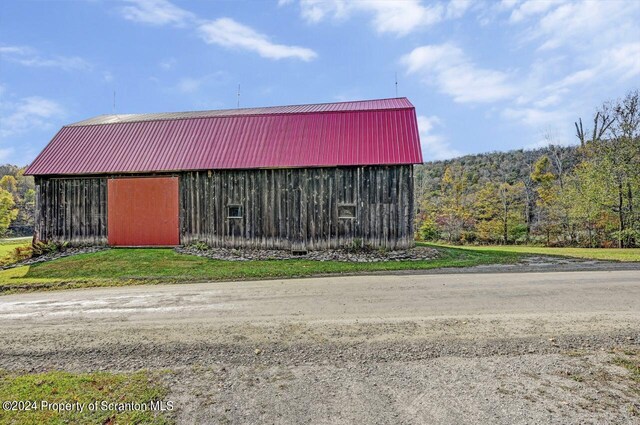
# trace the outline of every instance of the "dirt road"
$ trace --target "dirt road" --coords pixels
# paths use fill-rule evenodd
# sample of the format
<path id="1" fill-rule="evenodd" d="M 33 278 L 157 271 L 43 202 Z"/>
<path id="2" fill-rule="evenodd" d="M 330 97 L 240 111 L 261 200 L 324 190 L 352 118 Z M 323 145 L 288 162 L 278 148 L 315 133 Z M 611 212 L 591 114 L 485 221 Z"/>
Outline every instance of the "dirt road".
<path id="1" fill-rule="evenodd" d="M 275 281 L 127 287 L 37 293 L 0 297 L 0 367 L 7 369 L 127 370 L 158 368 L 173 370 L 166 375 L 179 423 L 529 423 L 640 423 L 640 385 L 620 363 L 620 359 L 638 359 L 640 347 L 640 274 L 638 270 L 600 272 L 518 273 L 340 277 Z"/>

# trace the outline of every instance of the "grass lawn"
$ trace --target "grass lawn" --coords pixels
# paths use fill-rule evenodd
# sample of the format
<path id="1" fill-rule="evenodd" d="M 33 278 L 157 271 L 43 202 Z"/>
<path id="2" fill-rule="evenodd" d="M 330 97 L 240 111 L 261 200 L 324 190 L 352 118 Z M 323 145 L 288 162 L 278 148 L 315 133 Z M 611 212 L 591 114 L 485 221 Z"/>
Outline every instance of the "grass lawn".
<path id="1" fill-rule="evenodd" d="M 587 248 L 559 247 L 519 246 L 460 246 L 459 249 L 476 252 L 495 252 L 560 256 L 611 261 L 640 262 L 640 248 L 627 248 L 623 249 L 611 248 Z M 435 246 L 448 247 L 448 245 L 441 245 L 439 244 Z"/>
<path id="2" fill-rule="evenodd" d="M 5 239 L 0 239 L 0 265 L 7 264 L 7 257 L 13 252 L 16 247 L 27 246 L 31 243 L 32 237 L 25 237 L 27 238 Z"/>
<path id="3" fill-rule="evenodd" d="M 140 411 L 141 406 L 127 406 L 108 403 L 143 403 L 149 407 L 151 402 L 166 401 L 167 390 L 159 382 L 159 375 L 144 371 L 127 374 L 117 374 L 101 372 L 76 374 L 58 371 L 34 374 L 18 374 L 0 370 L 0 401 L 29 401 L 37 403 L 28 405 L 32 410 L 20 411 L 4 409 L 0 415 L 0 425 L 9 424 L 82 424 L 125 423 L 168 424 L 173 422 L 166 413 L 150 410 Z M 65 402 L 84 404 L 84 410 L 80 413 L 77 408 L 72 411 L 59 412 L 43 405 L 42 400 L 50 404 Z M 90 403 L 99 402 L 97 409 L 90 410 Z"/>
<path id="4" fill-rule="evenodd" d="M 195 256 L 179 254 L 170 249 L 114 249 L 64 258 L 49 262 L 0 271 L 0 294 L 46 289 L 164 283 L 179 283 L 201 281 L 240 280 L 297 277 L 316 275 L 397 270 L 429 269 L 445 267 L 462 267 L 483 264 L 515 262 L 522 257 L 519 253 L 496 251 L 473 251 L 457 248 L 438 248 L 441 254 L 437 259 L 425 261 L 395 261 L 375 263 L 351 263 L 331 261 L 324 262 L 305 260 L 280 260 L 236 262 L 232 261 L 212 260 Z"/>

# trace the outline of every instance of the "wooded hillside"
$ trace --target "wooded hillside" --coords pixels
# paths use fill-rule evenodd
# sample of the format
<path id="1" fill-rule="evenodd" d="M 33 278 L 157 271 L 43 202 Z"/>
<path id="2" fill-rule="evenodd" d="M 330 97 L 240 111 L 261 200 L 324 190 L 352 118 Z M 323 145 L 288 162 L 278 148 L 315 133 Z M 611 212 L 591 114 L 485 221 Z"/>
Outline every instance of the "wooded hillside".
<path id="1" fill-rule="evenodd" d="M 446 161 L 431 162 L 415 168 L 415 180 L 418 236 L 426 240 L 445 240 L 451 243 L 539 243 L 547 245 L 614 246 L 623 247 L 638 246 L 640 241 L 640 95 L 636 89 L 621 100 L 606 102 L 594 114 L 591 129 L 586 129 L 581 120 L 576 123 L 577 146 L 564 147 L 552 145 L 542 149 L 470 155 Z"/>

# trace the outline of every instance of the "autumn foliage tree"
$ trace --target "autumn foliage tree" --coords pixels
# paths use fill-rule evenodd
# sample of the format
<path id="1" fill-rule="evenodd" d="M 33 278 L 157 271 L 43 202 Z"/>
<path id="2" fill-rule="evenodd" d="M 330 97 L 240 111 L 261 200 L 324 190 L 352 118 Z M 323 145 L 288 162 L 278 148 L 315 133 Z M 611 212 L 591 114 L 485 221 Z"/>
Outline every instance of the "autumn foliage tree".
<path id="1" fill-rule="evenodd" d="M 8 165 L 0 165 L 0 188 L 3 200 L 0 210 L 0 233 L 4 236 L 8 234 L 28 235 L 33 230 L 35 207 L 35 188 L 33 178 L 28 176 L 24 176 L 24 168 Z"/>
<path id="2" fill-rule="evenodd" d="M 416 168 L 416 197 L 419 206 L 418 223 L 419 235 L 443 239 L 453 243 L 533 243 L 564 246 L 574 245 L 594 247 L 601 246 L 633 247 L 640 246 L 640 93 L 636 90 L 628 93 L 623 99 L 606 102 L 594 112 L 591 129 L 584 126 L 581 119 L 575 124 L 580 145 L 576 146 L 551 145 L 536 151 L 517 151 L 472 155 L 441 162 L 430 163 Z"/>
<path id="3" fill-rule="evenodd" d="M 9 192 L 3 188 L 0 188 L 0 236 L 5 236 L 10 225 L 13 220 L 17 217 L 18 211 L 15 207 L 15 203 L 12 196 L 10 192 Z"/>

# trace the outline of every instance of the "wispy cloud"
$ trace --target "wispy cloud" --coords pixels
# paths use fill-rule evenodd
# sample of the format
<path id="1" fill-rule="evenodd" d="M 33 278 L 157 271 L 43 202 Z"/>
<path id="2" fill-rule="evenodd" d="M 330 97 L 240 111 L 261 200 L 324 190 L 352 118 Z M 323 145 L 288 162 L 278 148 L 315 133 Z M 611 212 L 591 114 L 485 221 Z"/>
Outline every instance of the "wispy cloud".
<path id="1" fill-rule="evenodd" d="M 462 152 L 452 147 L 443 135 L 438 134 L 434 134 L 434 129 L 442 126 L 442 122 L 440 118 L 436 116 L 427 116 L 419 115 L 417 118 L 423 156 L 426 161 L 437 160 L 443 160 L 461 156 Z"/>
<path id="2" fill-rule="evenodd" d="M 416 48 L 400 59 L 407 72 L 420 78 L 425 84 L 450 97 L 456 102 L 476 105 L 482 103 L 490 105 L 485 111 L 486 116 L 493 115 L 538 130 L 564 128 L 583 111 L 585 102 L 594 102 L 584 97 L 592 96 L 595 90 L 626 84 L 640 75 L 640 34 L 637 30 L 637 23 L 640 18 L 640 3 L 616 1 L 608 2 L 585 0 L 551 0 L 547 1 L 527 0 L 504 0 L 498 4 L 469 7 L 481 18 L 489 13 L 493 20 L 502 20 L 502 25 L 508 25 L 514 37 L 507 43 L 509 48 L 530 55 L 531 64 L 513 69 L 499 69 L 478 65 L 478 61 L 491 60 L 485 57 L 472 57 L 457 43 L 430 44 Z M 571 134 L 563 133 L 563 137 L 570 138 Z"/>
<path id="3" fill-rule="evenodd" d="M 514 107 L 506 107 L 502 114 L 505 118 L 515 120 L 529 126 L 538 128 L 552 126 L 564 122 L 569 122 L 571 118 L 567 116 L 566 112 L 562 113 L 556 110 L 547 110 L 543 108 L 527 107 L 520 108 Z"/>
<path id="4" fill-rule="evenodd" d="M 91 68 L 91 64 L 82 58 L 75 56 L 70 57 L 64 56 L 46 56 L 42 55 L 34 48 L 27 46 L 6 46 L 0 46 L 0 58 L 5 61 L 19 64 L 23 66 L 32 67 L 43 67 L 58 68 L 64 70 L 87 70 Z"/>
<path id="5" fill-rule="evenodd" d="M 177 88 L 180 92 L 185 93 L 192 93 L 198 91 L 204 82 L 204 79 L 199 79 L 188 77 L 186 77 L 181 79 L 178 83 Z"/>
<path id="6" fill-rule="evenodd" d="M 64 116 L 65 110 L 60 104 L 55 101 L 41 97 L 35 96 L 23 98 L 14 103 L 3 102 L 0 106 L 1 121 L 0 132 L 0 138 L 5 138 L 35 129 L 46 129 L 50 128 L 50 120 L 53 118 L 59 118 Z"/>
<path id="7" fill-rule="evenodd" d="M 537 0 L 528 0 L 521 3 L 514 2 L 511 4 L 505 4 L 503 3 L 506 8 L 514 7 L 509 18 L 510 22 L 515 23 L 520 22 L 525 19 L 543 13 L 564 1 L 565 0 L 547 0 L 543 1 Z"/>
<path id="8" fill-rule="evenodd" d="M 313 50 L 302 47 L 279 44 L 271 42 L 267 36 L 257 32 L 251 28 L 235 21 L 229 18 L 222 18 L 200 25 L 198 29 L 201 36 L 206 43 L 219 45 L 225 47 L 242 49 L 258 53 L 260 56 L 271 59 L 296 58 L 305 61 L 309 61 L 316 58 L 317 54 Z"/>
<path id="9" fill-rule="evenodd" d="M 525 41 L 539 42 L 538 50 L 549 50 L 565 47 L 575 50 L 598 52 L 600 48 L 614 46 L 619 42 L 633 37 L 638 38 L 637 19 L 640 8 L 640 3 L 631 1 L 588 1 L 554 2 L 535 2 L 547 4 L 546 8 L 537 7 L 541 13 L 524 15 L 521 20 L 528 25 L 522 36 Z M 527 21 L 523 18 L 534 18 Z"/>
<path id="10" fill-rule="evenodd" d="M 311 49 L 299 46 L 276 43 L 272 41 L 270 37 L 248 26 L 227 17 L 223 17 L 213 20 L 202 19 L 193 13 L 179 7 L 166 0 L 124 0 L 131 4 L 120 9 L 124 18 L 136 22 L 160 26 L 165 25 L 171 25 L 181 27 L 190 27 L 196 30 L 203 41 L 208 44 L 215 44 L 227 48 L 250 51 L 258 54 L 263 57 L 276 60 L 280 59 L 291 58 L 309 61 L 317 58 L 317 53 Z M 171 67 L 168 63 L 166 69 Z"/>
<path id="11" fill-rule="evenodd" d="M 180 79 L 175 87 L 178 92 L 185 94 L 195 93 L 201 90 L 206 85 L 217 83 L 227 82 L 228 78 L 227 74 L 221 71 L 212 73 L 199 77 L 185 77 Z"/>
<path id="12" fill-rule="evenodd" d="M 173 68 L 177 64 L 177 60 L 174 58 L 168 58 L 166 59 L 161 61 L 159 64 L 160 67 L 165 70 L 169 70 Z"/>
<path id="13" fill-rule="evenodd" d="M 177 6 L 166 0 L 123 0 L 130 4 L 121 8 L 121 12 L 124 18 L 136 22 L 153 25 L 167 25 L 184 26 L 196 19 L 196 16 L 192 13 Z"/>
<path id="14" fill-rule="evenodd" d="M 408 73 L 418 75 L 425 83 L 435 85 L 441 92 L 451 96 L 456 102 L 465 103 L 474 103 L 493 102 L 511 97 L 515 94 L 516 89 L 511 82 L 509 74 L 501 71 L 479 67 L 472 62 L 459 47 L 451 43 L 421 46 L 401 58 L 401 62 L 405 65 Z"/>
<path id="15" fill-rule="evenodd" d="M 450 0 L 446 7 L 446 17 L 452 19 L 460 18 L 473 6 L 474 2 L 473 0 Z"/>
<path id="16" fill-rule="evenodd" d="M 104 71 L 102 74 L 103 80 L 105 83 L 109 83 L 113 82 L 114 78 L 114 74 L 109 71 Z"/>
<path id="17" fill-rule="evenodd" d="M 300 0 L 301 15 L 307 22 L 317 23 L 327 19 L 344 20 L 356 13 L 365 13 L 371 15 L 371 24 L 378 33 L 392 33 L 402 37 L 417 29 L 435 24 L 445 19 L 461 17 L 472 4 L 470 0 L 453 0 L 447 3 L 425 4 L 419 0 L 390 1 L 372 0 L 346 1 L 342 0 Z"/>

